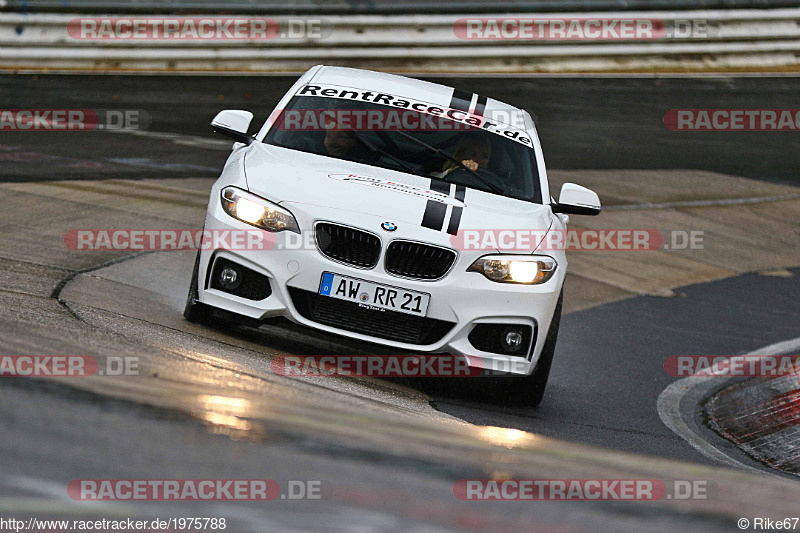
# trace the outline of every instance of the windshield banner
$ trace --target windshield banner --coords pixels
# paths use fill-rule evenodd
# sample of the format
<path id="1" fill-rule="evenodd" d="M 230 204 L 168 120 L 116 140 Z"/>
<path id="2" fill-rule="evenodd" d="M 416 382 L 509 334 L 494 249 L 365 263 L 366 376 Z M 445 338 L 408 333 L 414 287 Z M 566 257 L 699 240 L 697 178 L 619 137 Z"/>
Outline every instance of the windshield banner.
<path id="1" fill-rule="evenodd" d="M 532 147 L 533 143 L 524 128 L 524 117 L 521 111 L 502 113 L 495 111 L 488 117 L 472 114 L 467 111 L 440 106 L 404 97 L 400 97 L 384 93 L 319 84 L 309 84 L 302 87 L 294 96 L 333 98 L 387 106 L 387 110 L 374 116 L 366 109 L 354 114 L 355 109 L 319 109 L 277 110 L 270 119 L 277 128 L 292 130 L 335 129 L 345 128 L 359 130 L 434 130 L 439 129 L 448 131 L 471 128 L 483 130 L 508 138 L 528 147 Z M 429 115 L 431 120 L 419 118 L 411 119 L 408 115 Z M 452 121 L 454 122 L 438 129 L 437 124 Z M 501 118 L 518 126 L 512 126 L 498 119 Z M 397 116 L 387 112 L 397 109 Z M 345 119 L 350 126 L 340 124 Z"/>

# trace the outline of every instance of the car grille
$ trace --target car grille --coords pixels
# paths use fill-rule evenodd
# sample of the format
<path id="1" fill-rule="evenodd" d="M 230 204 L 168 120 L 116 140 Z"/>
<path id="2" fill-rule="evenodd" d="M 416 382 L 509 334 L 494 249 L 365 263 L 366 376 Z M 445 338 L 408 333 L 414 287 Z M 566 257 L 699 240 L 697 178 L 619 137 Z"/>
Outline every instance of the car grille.
<path id="1" fill-rule="evenodd" d="M 315 229 L 317 246 L 321 253 L 331 259 L 360 268 L 372 268 L 377 264 L 381 249 L 381 240 L 376 236 L 367 232 L 344 226 L 327 223 L 317 223 Z"/>
<path id="2" fill-rule="evenodd" d="M 456 252 L 447 249 L 409 241 L 395 240 L 387 248 L 385 263 L 386 271 L 392 274 L 408 278 L 427 280 L 434 280 L 443 277 L 452 266 L 456 258 Z"/>
<path id="3" fill-rule="evenodd" d="M 398 342 L 420 345 L 428 345 L 439 341 L 454 327 L 454 323 L 387 310 L 382 311 L 363 308 L 358 304 L 300 289 L 289 287 L 290 296 L 295 307 L 302 316 L 315 322 L 340 329 Z"/>

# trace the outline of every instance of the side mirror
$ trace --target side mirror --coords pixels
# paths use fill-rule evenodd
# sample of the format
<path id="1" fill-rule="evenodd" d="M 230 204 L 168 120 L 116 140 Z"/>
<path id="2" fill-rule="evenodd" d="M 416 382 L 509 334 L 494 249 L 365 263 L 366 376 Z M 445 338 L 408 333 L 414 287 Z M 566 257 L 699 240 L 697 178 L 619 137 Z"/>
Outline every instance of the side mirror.
<path id="1" fill-rule="evenodd" d="M 230 138 L 237 142 L 249 145 L 256 139 L 252 136 L 247 134 L 248 129 L 253 116 L 252 112 L 241 110 L 223 110 L 217 114 L 210 124 L 214 131 Z"/>
<path id="2" fill-rule="evenodd" d="M 576 184 L 570 183 L 563 183 L 558 202 L 552 205 L 553 213 L 559 213 L 581 215 L 598 215 L 601 211 L 601 204 L 598 196 L 594 191 Z"/>

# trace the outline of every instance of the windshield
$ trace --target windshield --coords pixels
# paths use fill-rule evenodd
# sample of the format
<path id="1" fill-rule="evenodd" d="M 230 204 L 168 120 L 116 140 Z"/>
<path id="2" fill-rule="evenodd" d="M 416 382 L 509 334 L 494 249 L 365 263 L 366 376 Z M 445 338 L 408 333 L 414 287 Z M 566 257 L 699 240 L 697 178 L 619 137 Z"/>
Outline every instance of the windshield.
<path id="1" fill-rule="evenodd" d="M 294 96 L 286 107 L 274 116 L 273 125 L 264 140 L 267 144 L 419 175 L 514 198 L 541 203 L 538 174 L 533 149 L 529 146 L 502 134 L 475 128 L 463 122 L 410 109 L 401 109 L 379 104 L 337 98 Z"/>

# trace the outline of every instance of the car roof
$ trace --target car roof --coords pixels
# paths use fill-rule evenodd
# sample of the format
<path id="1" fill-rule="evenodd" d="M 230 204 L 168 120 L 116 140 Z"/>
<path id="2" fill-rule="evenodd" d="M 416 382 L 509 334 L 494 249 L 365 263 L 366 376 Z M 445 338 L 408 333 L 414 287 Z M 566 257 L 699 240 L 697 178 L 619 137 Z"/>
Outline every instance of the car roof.
<path id="1" fill-rule="evenodd" d="M 320 66 L 310 82 L 381 92 L 415 99 L 447 108 L 458 108 L 458 105 L 468 106 L 471 113 L 483 103 L 481 115 L 523 129 L 522 125 L 533 130 L 533 120 L 528 112 L 492 98 L 455 89 L 445 85 L 398 75 L 353 68 L 333 66 Z M 522 120 L 518 120 L 521 114 Z"/>

